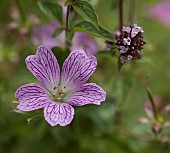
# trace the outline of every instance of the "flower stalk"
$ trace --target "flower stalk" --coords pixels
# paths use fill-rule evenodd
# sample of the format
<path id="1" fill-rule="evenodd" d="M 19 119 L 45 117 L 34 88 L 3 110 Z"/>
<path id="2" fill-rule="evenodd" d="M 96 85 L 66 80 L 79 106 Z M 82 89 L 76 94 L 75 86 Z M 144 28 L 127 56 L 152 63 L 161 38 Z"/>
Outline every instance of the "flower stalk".
<path id="1" fill-rule="evenodd" d="M 147 94 L 148 96 L 153 109 L 153 112 L 155 120 L 158 121 L 158 118 L 157 107 L 156 107 L 154 98 L 150 88 L 148 87 L 150 86 L 145 85 L 146 91 L 147 89 Z"/>
<path id="2" fill-rule="evenodd" d="M 15 2 L 18 8 L 20 14 L 19 14 L 21 18 L 22 24 L 24 25 L 26 21 L 26 16 L 24 11 L 21 5 L 21 4 L 20 0 L 15 0 Z"/>

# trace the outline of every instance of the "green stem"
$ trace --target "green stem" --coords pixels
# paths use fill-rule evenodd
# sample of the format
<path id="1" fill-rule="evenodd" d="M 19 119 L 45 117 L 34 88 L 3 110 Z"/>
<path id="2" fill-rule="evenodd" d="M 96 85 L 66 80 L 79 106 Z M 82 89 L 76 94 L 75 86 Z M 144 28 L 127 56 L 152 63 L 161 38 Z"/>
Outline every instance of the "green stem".
<path id="1" fill-rule="evenodd" d="M 21 20 L 23 25 L 25 24 L 26 20 L 26 15 L 23 8 L 22 7 L 20 0 L 15 0 L 17 6 L 19 11 Z"/>
<path id="2" fill-rule="evenodd" d="M 155 119 L 158 120 L 158 118 L 157 107 L 156 107 L 154 98 L 150 88 L 146 85 L 145 84 L 145 88 L 146 88 L 149 99 L 152 106 Z"/>

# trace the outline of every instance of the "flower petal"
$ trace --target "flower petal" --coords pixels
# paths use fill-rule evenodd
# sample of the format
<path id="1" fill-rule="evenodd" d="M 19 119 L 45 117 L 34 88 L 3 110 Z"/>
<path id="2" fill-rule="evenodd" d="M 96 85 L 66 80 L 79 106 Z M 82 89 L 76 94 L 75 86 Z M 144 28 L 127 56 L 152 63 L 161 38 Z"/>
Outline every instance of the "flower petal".
<path id="1" fill-rule="evenodd" d="M 18 100 L 20 102 L 18 106 L 16 107 L 19 109 L 23 111 L 31 111 L 37 109 L 42 108 L 49 102 L 49 98 L 47 93 L 46 92 L 44 88 L 37 84 L 33 83 L 29 84 L 27 84 L 20 87 L 16 90 L 15 95 L 15 96 Z"/>
<path id="2" fill-rule="evenodd" d="M 61 85 L 67 88 L 73 87 L 81 85 L 86 82 L 93 72 L 95 71 L 97 63 L 96 58 L 93 56 L 87 56 L 84 51 L 80 50 L 81 51 L 75 51 L 71 52 L 67 59 L 65 61 L 62 68 L 61 83 Z"/>
<path id="3" fill-rule="evenodd" d="M 149 122 L 148 118 L 146 118 L 142 117 L 144 118 L 139 118 L 137 122 L 139 124 L 149 124 Z"/>
<path id="4" fill-rule="evenodd" d="M 37 49 L 36 55 L 32 55 L 27 57 L 26 59 L 26 63 L 28 68 L 33 75 L 42 83 L 45 88 L 51 91 L 52 90 L 57 87 L 59 82 L 60 76 L 60 69 L 57 61 L 54 55 L 51 50 L 43 46 L 39 46 Z"/>
<path id="5" fill-rule="evenodd" d="M 54 126 L 58 124 L 61 126 L 65 126 L 69 124 L 70 124 L 73 119 L 74 115 L 74 108 L 68 104 L 64 103 L 56 103 L 53 102 L 49 103 L 49 104 L 45 106 L 44 111 L 44 116 L 47 122 L 52 126 Z"/>
<path id="6" fill-rule="evenodd" d="M 86 83 L 88 84 L 84 84 L 82 87 L 81 86 L 79 90 L 74 93 L 73 94 L 70 98 L 69 97 L 67 102 L 71 105 L 81 106 L 84 105 L 88 104 L 92 104 L 101 105 L 99 104 L 103 101 L 105 101 L 106 97 L 106 92 L 100 87 L 94 83 Z"/>

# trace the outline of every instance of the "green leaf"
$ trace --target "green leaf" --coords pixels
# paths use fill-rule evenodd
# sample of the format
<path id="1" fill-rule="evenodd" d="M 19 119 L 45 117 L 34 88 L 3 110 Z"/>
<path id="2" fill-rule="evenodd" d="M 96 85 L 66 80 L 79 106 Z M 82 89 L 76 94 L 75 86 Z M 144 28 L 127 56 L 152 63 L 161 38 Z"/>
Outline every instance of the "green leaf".
<path id="1" fill-rule="evenodd" d="M 64 34 L 66 34 L 66 38 L 67 42 L 71 43 L 72 39 L 73 39 L 74 33 L 73 31 L 69 31 Z"/>
<path id="2" fill-rule="evenodd" d="M 65 60 L 68 56 L 70 52 L 69 50 L 64 50 L 59 47 L 56 47 L 52 48 L 52 50 L 58 61 L 60 68 L 62 68 L 62 64 L 63 64 Z"/>
<path id="3" fill-rule="evenodd" d="M 156 3 L 158 1 L 156 0 L 148 0 L 149 3 Z"/>
<path id="4" fill-rule="evenodd" d="M 62 24 L 62 15 L 63 17 L 62 7 L 56 3 L 44 2 L 39 1 L 38 4 L 38 5 L 41 10 L 42 11 L 47 15 L 55 19 Z"/>
<path id="5" fill-rule="evenodd" d="M 57 37 L 60 33 L 61 35 L 61 33 L 63 30 L 63 28 L 57 28 L 54 32 L 52 36 L 53 37 Z"/>
<path id="6" fill-rule="evenodd" d="M 123 64 L 120 59 L 120 55 L 118 58 L 118 70 L 120 71 L 123 65 Z"/>
<path id="7" fill-rule="evenodd" d="M 87 21 L 83 21 L 81 22 L 76 25 L 75 26 L 74 30 L 77 31 L 81 31 L 91 34 L 95 36 L 97 36 L 106 40 L 108 40 L 112 42 L 114 42 L 114 39 L 111 33 L 109 32 L 101 26 L 100 25 L 98 30 L 92 23 L 91 23 Z"/>
<path id="8" fill-rule="evenodd" d="M 69 15 L 69 20 L 68 18 L 69 24 L 69 29 L 74 29 L 75 25 L 79 22 L 81 22 L 74 19 L 75 17 L 75 12 L 73 11 L 71 11 Z"/>
<path id="9" fill-rule="evenodd" d="M 86 19 L 87 19 L 92 23 L 93 23 L 96 28 L 98 28 L 98 20 L 94 10 L 92 6 L 88 2 L 84 1 L 78 1 L 72 4 L 72 5 L 75 11 L 81 16 Z"/>
<path id="10" fill-rule="evenodd" d="M 71 0 L 67 0 L 64 4 L 64 6 L 67 6 L 72 4 Z"/>

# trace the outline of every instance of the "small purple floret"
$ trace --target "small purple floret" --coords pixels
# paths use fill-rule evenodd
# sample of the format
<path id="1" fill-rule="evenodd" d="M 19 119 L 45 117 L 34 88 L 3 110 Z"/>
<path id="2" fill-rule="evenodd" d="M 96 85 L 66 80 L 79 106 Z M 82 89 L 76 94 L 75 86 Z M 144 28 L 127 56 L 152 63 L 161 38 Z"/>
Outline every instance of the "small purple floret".
<path id="1" fill-rule="evenodd" d="M 39 46 L 37 49 L 36 55 L 31 55 L 26 58 L 26 63 L 28 68 L 33 75 L 40 81 L 41 85 L 33 83 L 24 85 L 20 87 L 16 90 L 15 95 L 19 102 L 18 109 L 22 111 L 30 111 L 42 108 L 44 108 L 44 116 L 46 121 L 52 126 L 58 125 L 63 126 L 70 124 L 73 119 L 74 115 L 74 108 L 71 106 L 80 106 L 88 104 L 93 104 L 100 105 L 101 101 L 105 101 L 106 95 L 105 91 L 100 87 L 94 83 L 85 83 L 96 69 L 97 62 L 95 56 L 87 56 L 84 51 L 80 50 L 71 52 L 67 59 L 65 61 L 63 65 L 61 75 L 60 74 L 60 69 L 57 60 L 51 50 L 43 46 Z"/>

